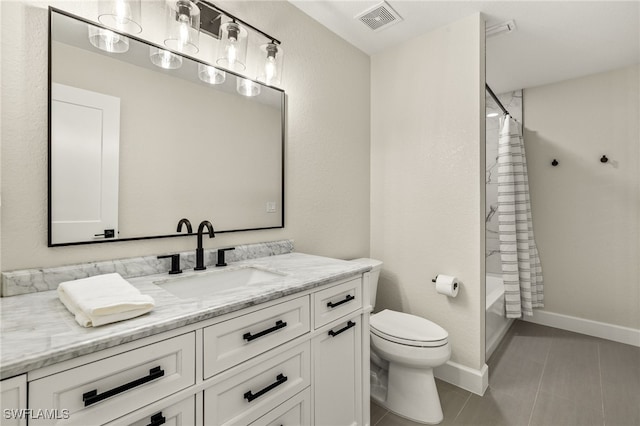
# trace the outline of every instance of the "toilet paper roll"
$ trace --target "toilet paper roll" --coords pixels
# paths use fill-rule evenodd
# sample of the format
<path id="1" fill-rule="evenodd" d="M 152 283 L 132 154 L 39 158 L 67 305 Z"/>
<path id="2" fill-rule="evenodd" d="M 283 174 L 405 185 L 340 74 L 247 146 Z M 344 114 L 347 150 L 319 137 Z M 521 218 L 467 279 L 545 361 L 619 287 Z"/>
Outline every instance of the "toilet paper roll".
<path id="1" fill-rule="evenodd" d="M 441 294 L 451 297 L 456 297 L 458 293 L 460 285 L 457 277 L 440 274 L 436 278 L 436 291 Z"/>

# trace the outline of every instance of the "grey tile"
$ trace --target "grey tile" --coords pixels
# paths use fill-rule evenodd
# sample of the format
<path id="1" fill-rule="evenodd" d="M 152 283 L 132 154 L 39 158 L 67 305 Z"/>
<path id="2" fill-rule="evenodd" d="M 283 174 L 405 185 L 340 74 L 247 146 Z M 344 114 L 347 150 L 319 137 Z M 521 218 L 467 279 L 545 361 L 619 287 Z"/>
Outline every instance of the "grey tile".
<path id="1" fill-rule="evenodd" d="M 602 377 L 603 381 L 612 383 L 630 380 L 636 382 L 640 380 L 640 347 L 636 347 L 616 342 L 608 341 L 604 341 L 599 344 L 600 363 L 602 371 Z"/>
<path id="2" fill-rule="evenodd" d="M 568 399 L 548 394 L 544 392 L 540 392 L 536 399 L 535 405 L 529 426 L 600 426 L 604 425 L 604 421 L 602 412 L 602 408 L 600 404 L 593 405 L 585 402 L 578 402 Z"/>
<path id="3" fill-rule="evenodd" d="M 618 425 L 622 426 L 633 425 L 640 425 L 640 348 L 614 342 L 605 341 L 599 344 L 600 354 L 600 362 L 603 392 L 605 421 L 607 425 Z"/>
<path id="4" fill-rule="evenodd" d="M 505 356 L 494 361 L 489 367 L 489 386 L 494 389 L 509 393 L 519 398 L 527 398 L 533 400 L 540 384 L 544 368 L 544 359 L 540 362 L 524 359 L 520 359 L 510 356 Z"/>
<path id="5" fill-rule="evenodd" d="M 636 390 L 631 392 L 627 389 L 611 384 L 603 384 L 604 398 L 604 410 L 605 424 L 608 426 L 636 426 L 640 425 L 640 386 Z"/>
<path id="6" fill-rule="evenodd" d="M 592 406 L 602 406 L 602 391 L 599 368 L 598 340 L 574 333 L 566 332 L 559 332 L 555 337 L 550 348 L 541 383 L 540 391 L 558 397 L 569 399 L 575 402 L 579 401 Z"/>
<path id="7" fill-rule="evenodd" d="M 371 400 L 370 407 L 370 421 L 371 425 L 376 425 L 376 424 L 387 412 L 387 410 L 381 407 L 374 402 L 374 400 Z"/>
<path id="8" fill-rule="evenodd" d="M 436 380 L 440 400 L 444 418 L 440 425 L 454 425 L 456 418 L 463 408 L 471 396 L 471 393 L 467 391 L 442 381 Z"/>
<path id="9" fill-rule="evenodd" d="M 513 396 L 508 393 L 489 388 L 482 397 L 472 394 L 459 415 L 455 420 L 455 425 L 492 426 L 514 426 L 527 425 L 533 405 L 533 400 L 524 400 Z"/>
<path id="10" fill-rule="evenodd" d="M 389 412 L 374 426 L 422 426 L 422 423 L 417 423 L 397 415 L 391 412 Z"/>

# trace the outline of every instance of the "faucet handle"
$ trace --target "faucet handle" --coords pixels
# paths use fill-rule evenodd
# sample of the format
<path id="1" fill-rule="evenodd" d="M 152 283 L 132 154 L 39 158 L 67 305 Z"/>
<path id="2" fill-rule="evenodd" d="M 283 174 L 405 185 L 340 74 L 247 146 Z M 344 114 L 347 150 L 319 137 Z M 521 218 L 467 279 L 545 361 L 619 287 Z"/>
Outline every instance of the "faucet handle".
<path id="1" fill-rule="evenodd" d="M 180 268 L 180 255 L 181 254 L 178 253 L 174 254 L 158 256 L 157 257 L 158 259 L 171 258 L 171 268 L 169 272 L 169 274 L 178 274 L 183 272 Z"/>
<path id="2" fill-rule="evenodd" d="M 215 266 L 218 267 L 223 267 L 228 265 L 225 261 L 225 252 L 228 251 L 235 250 L 235 246 L 230 248 L 218 249 L 217 252 L 217 262 Z"/>

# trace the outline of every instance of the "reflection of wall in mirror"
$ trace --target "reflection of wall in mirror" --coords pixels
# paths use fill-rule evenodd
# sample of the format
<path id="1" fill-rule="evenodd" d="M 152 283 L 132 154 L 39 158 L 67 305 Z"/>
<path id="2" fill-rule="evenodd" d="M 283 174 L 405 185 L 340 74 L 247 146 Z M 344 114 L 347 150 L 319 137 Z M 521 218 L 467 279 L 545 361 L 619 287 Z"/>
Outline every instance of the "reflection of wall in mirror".
<path id="1" fill-rule="evenodd" d="M 280 109 L 253 102 L 248 98 L 216 91 L 205 85 L 171 77 L 170 72 L 156 72 L 63 44 L 53 42 L 52 80 L 121 97 L 120 211 L 120 237 L 172 234 L 180 217 L 189 217 L 194 223 L 209 218 L 217 230 L 242 229 L 281 226 L 282 190 L 282 122 Z M 266 203 L 276 201 L 276 213 L 267 213 Z"/>

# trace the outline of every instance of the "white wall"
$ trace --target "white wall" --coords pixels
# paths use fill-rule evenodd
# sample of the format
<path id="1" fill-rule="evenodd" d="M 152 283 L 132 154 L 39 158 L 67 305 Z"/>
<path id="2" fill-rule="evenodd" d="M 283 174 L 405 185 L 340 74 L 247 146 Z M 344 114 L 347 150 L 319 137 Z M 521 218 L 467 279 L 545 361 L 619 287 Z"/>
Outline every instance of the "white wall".
<path id="1" fill-rule="evenodd" d="M 376 310 L 388 308 L 423 316 L 443 326 L 449 333 L 453 361 L 477 370 L 484 365 L 484 148 L 484 21 L 476 14 L 372 56 L 371 175 L 371 256 L 384 262 L 378 293 Z M 437 294 L 431 280 L 438 274 L 456 275 L 462 282 L 461 291 L 456 299 Z"/>
<path id="2" fill-rule="evenodd" d="M 369 250 L 369 58 L 288 3 L 279 1 L 223 2 L 218 5 L 282 41 L 286 51 L 283 87 L 287 93 L 285 229 L 227 234 L 220 234 L 213 240 L 205 239 L 205 247 L 218 247 L 293 237 L 297 251 L 343 258 L 366 256 Z M 2 142 L 1 163 L 2 201 L 1 246 L 3 270 L 51 266 L 195 249 L 195 237 L 47 248 L 47 8 L 49 4 L 66 10 L 72 3 L 61 1 L 22 1 L 1 2 L 2 78 Z M 143 11 L 151 3 L 143 2 Z"/>
<path id="3" fill-rule="evenodd" d="M 532 210 L 536 240 L 541 257 L 545 286 L 545 311 L 627 327 L 640 329 L 640 129 L 640 66 L 636 65 L 612 71 L 524 90 L 525 141 L 528 159 Z M 607 164 L 600 163 L 599 159 L 605 153 L 610 160 Z M 549 165 L 555 157 L 560 164 L 556 167 Z"/>

